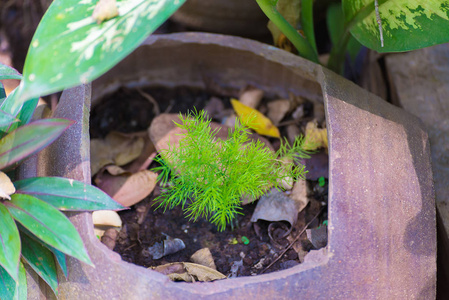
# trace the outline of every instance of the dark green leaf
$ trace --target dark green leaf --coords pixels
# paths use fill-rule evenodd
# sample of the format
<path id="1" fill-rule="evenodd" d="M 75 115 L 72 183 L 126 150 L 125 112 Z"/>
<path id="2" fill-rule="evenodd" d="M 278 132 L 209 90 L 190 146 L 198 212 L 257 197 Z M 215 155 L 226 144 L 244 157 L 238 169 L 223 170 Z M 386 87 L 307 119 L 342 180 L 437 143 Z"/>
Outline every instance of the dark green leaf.
<path id="1" fill-rule="evenodd" d="M 19 128 L 5 136 L 0 141 L 0 169 L 10 166 L 19 161 L 41 150 L 51 143 L 65 131 L 73 122 L 73 121 L 62 119 L 45 119 L 43 120 L 39 120 Z"/>
<path id="2" fill-rule="evenodd" d="M 65 215 L 52 206 L 41 200 L 29 195 L 13 194 L 11 197 L 11 201 L 5 202 L 5 205 L 15 220 L 16 220 L 33 234 L 47 244 L 88 264 L 93 265 L 85 249 L 81 238 L 73 225 Z"/>
<path id="3" fill-rule="evenodd" d="M 65 254 L 58 250 L 50 246 L 46 245 L 46 246 L 54 255 L 66 278 L 68 277 L 67 261 L 66 256 Z"/>
<path id="4" fill-rule="evenodd" d="M 6 97 L 6 93 L 3 85 L 0 81 L 0 103 L 2 103 Z"/>
<path id="5" fill-rule="evenodd" d="M 22 248 L 22 256 L 31 267 L 52 289 L 57 296 L 58 290 L 58 283 L 56 266 L 52 252 L 46 248 L 43 244 L 29 237 L 25 234 L 21 232 Z"/>
<path id="6" fill-rule="evenodd" d="M 342 3 L 345 17 L 345 21 L 349 24 L 351 33 L 357 40 L 365 46 L 379 52 L 392 52 L 405 51 L 427 47 L 433 45 L 444 43 L 449 41 L 449 0 L 423 1 L 393 0 L 378 0 L 378 4 L 379 18 L 376 17 L 375 4 L 373 0 L 356 1 L 350 0 L 343 0 Z M 381 41 L 381 36 L 383 36 L 383 48 Z M 379 28 L 378 19 L 381 23 L 381 28 Z"/>
<path id="7" fill-rule="evenodd" d="M 186 0 L 160 0 L 156 1 L 138 0 L 117 1 L 119 16 L 97 23 L 92 16 L 95 5 L 99 1 L 59 0 L 54 0 L 39 24 L 31 43 L 24 67 L 24 88 L 21 92 L 21 99 L 28 99 L 58 91 L 91 81 L 107 71 L 120 61 L 138 46 L 147 36 L 161 25 Z"/>
<path id="8" fill-rule="evenodd" d="M 0 80 L 9 79 L 22 79 L 22 75 L 16 70 L 13 68 L 6 65 L 0 63 Z"/>
<path id="9" fill-rule="evenodd" d="M 60 251 L 49 245 L 44 243 L 40 240 L 34 235 L 26 228 L 19 224 L 18 225 L 19 231 L 22 233 L 26 234 L 28 237 L 33 239 L 38 242 L 43 244 L 47 248 L 55 255 L 56 260 L 59 264 L 65 276 L 67 277 L 68 273 L 66 259 L 66 255 Z"/>
<path id="10" fill-rule="evenodd" d="M 16 299 L 18 298 L 14 298 L 16 289 L 16 282 L 1 265 L 0 268 L 0 299 L 8 300 L 11 299 Z"/>
<path id="11" fill-rule="evenodd" d="M 337 45 L 340 38 L 342 38 L 344 30 L 344 21 L 343 12 L 340 4 L 334 3 L 329 6 L 327 13 L 327 25 L 331 41 L 333 45 Z M 351 36 L 348 43 L 347 51 L 350 56 L 351 60 L 354 61 L 361 48 L 361 44 Z"/>
<path id="12" fill-rule="evenodd" d="M 15 223 L 7 208 L 0 202 L 0 264 L 11 276 L 14 280 L 18 280 L 18 267 L 20 256 L 20 251 L 21 247 L 20 242 L 19 232 Z"/>
<path id="13" fill-rule="evenodd" d="M 99 189 L 90 185 L 85 184 L 81 182 L 70 179 L 57 177 L 39 177 L 21 180 L 14 182 L 17 194 L 28 194 L 40 199 L 52 205 L 61 210 L 87 210 L 91 211 L 96 210 L 101 210 L 105 209 L 112 210 L 124 209 L 124 207 L 115 201 L 109 196 Z"/>

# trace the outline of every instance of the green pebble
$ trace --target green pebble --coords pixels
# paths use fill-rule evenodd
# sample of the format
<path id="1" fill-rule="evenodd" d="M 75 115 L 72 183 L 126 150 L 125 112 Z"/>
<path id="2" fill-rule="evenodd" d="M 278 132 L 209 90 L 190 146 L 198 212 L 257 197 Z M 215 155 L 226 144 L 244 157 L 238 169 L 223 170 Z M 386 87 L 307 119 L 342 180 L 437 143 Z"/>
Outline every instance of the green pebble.
<path id="1" fill-rule="evenodd" d="M 325 178 L 323 177 L 319 177 L 318 182 L 319 186 L 323 187 L 325 184 Z"/>
<path id="2" fill-rule="evenodd" d="M 249 244 L 250 241 L 249 240 L 246 236 L 242 236 L 241 238 L 242 242 L 246 245 Z"/>

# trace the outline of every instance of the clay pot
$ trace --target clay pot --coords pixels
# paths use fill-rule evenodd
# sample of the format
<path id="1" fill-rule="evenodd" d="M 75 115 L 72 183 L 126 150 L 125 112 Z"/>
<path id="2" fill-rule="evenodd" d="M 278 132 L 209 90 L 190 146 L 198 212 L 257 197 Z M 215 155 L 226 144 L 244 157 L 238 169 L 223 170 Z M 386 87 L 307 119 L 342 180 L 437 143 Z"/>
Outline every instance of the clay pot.
<path id="1" fill-rule="evenodd" d="M 175 12 L 171 19 L 191 29 L 210 32 L 234 35 L 248 37 L 260 37 L 270 35 L 267 27 L 268 19 L 254 0 L 187 0 L 183 6 Z"/>
<path id="2" fill-rule="evenodd" d="M 315 299 L 332 298 L 347 299 L 431 299 L 435 297 L 436 259 L 436 242 L 434 196 L 427 135 L 420 121 L 404 111 L 387 103 L 332 72 L 306 60 L 264 44 L 240 38 L 200 33 L 179 34 L 152 36 L 131 55 L 93 84 L 94 100 L 122 85 L 133 86 L 152 85 L 206 87 L 205 80 L 228 89 L 238 89 L 248 84 L 262 88 L 269 94 L 286 97 L 291 93 L 324 102 L 328 129 L 330 166 L 329 183 L 329 232 L 327 252 L 310 253 L 306 262 L 287 270 L 257 276 L 223 280 L 210 283 L 174 283 L 162 274 L 122 261 L 119 256 L 102 245 L 94 235 L 90 213 L 72 214 L 71 219 L 79 230 L 96 268 L 90 267 L 70 258 L 68 280 L 60 275 L 60 298 L 65 299 L 284 299 L 294 298 Z M 61 175 L 90 182 L 87 119 L 90 95 L 89 85 L 65 91 L 57 116 L 75 118 L 80 122 L 47 150 L 47 156 L 55 167 L 43 163 L 45 175 Z M 41 289 L 30 280 L 30 297 L 49 292 Z"/>

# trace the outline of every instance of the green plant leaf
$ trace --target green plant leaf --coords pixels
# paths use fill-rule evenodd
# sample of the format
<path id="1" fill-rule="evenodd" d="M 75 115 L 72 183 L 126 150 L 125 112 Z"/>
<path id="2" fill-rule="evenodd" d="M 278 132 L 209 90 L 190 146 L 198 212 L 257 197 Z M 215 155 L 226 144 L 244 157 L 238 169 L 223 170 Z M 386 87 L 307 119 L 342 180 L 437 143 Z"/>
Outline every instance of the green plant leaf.
<path id="1" fill-rule="evenodd" d="M 15 297 L 16 296 L 18 297 L 15 299 L 22 300 L 27 300 L 27 284 L 26 271 L 24 266 L 22 262 L 19 262 L 19 279 L 18 284 L 16 287 Z"/>
<path id="2" fill-rule="evenodd" d="M 25 260 L 31 267 L 52 289 L 57 296 L 58 293 L 58 283 L 56 266 L 54 258 L 52 252 L 48 249 L 41 243 L 31 238 L 27 235 L 21 232 L 20 236 L 23 244 L 22 251 L 22 255 Z"/>
<path id="3" fill-rule="evenodd" d="M 10 275 L 14 280 L 18 280 L 18 266 L 19 262 L 21 245 L 20 242 L 19 232 L 15 222 L 5 206 L 0 202 L 0 264 Z"/>
<path id="4" fill-rule="evenodd" d="M 18 280 L 16 281 L 11 277 L 5 269 L 0 266 L 0 299 L 5 300 L 27 300 L 27 285 L 26 272 L 23 264 L 19 261 L 18 272 Z"/>
<path id="5" fill-rule="evenodd" d="M 14 185 L 18 194 L 28 194 L 40 199 L 48 203 L 61 210 L 87 210 L 91 211 L 96 210 L 102 210 L 106 209 L 111 210 L 115 210 L 124 209 L 124 207 L 118 203 L 109 196 L 99 189 L 93 186 L 85 184 L 81 182 L 70 179 L 58 177 L 38 177 L 34 178 L 25 179 L 14 182 Z"/>
<path id="6" fill-rule="evenodd" d="M 327 26 L 331 41 L 333 45 L 337 45 L 339 40 L 342 36 L 344 32 L 344 18 L 342 9 L 340 4 L 335 3 L 330 5 L 327 11 Z M 347 53 L 349 54 L 352 61 L 355 61 L 356 57 L 360 50 L 362 46 L 355 38 L 351 36 L 348 43 L 347 48 Z"/>
<path id="7" fill-rule="evenodd" d="M 19 231 L 24 234 L 38 242 L 41 243 L 55 255 L 56 260 L 60 266 L 63 272 L 67 279 L 68 273 L 66 258 L 66 255 L 60 251 L 51 246 L 47 244 L 45 244 L 34 235 L 26 228 L 19 224 L 18 225 Z"/>
<path id="8" fill-rule="evenodd" d="M 93 265 L 85 249 L 82 241 L 75 227 L 65 215 L 52 206 L 41 200 L 29 195 L 13 194 L 11 197 L 11 201 L 5 202 L 5 205 L 15 220 L 16 220 L 33 234 L 47 244 L 88 264 Z"/>
<path id="9" fill-rule="evenodd" d="M 0 109 L 0 127 L 9 127 L 12 123 L 20 121 L 17 119 L 12 115 Z"/>
<path id="10" fill-rule="evenodd" d="M 0 80 L 9 79 L 22 79 L 22 75 L 16 70 L 13 68 L 6 65 L 0 63 Z"/>
<path id="11" fill-rule="evenodd" d="M 0 266 L 0 299 L 5 299 L 7 300 L 12 299 L 16 299 L 18 298 L 13 296 L 15 296 L 16 286 L 16 282 L 2 266 Z"/>
<path id="12" fill-rule="evenodd" d="M 19 161 L 41 150 L 52 142 L 64 132 L 67 128 L 73 124 L 73 121 L 62 119 L 42 119 L 21 127 L 8 134 L 0 140 L 0 169 L 3 169 L 14 164 Z"/>
<path id="13" fill-rule="evenodd" d="M 359 1 L 347 0 L 342 0 L 343 9 L 346 22 L 350 28 L 351 33 L 362 45 L 380 52 L 392 52 L 405 51 L 417 49 L 447 42 L 449 41 L 449 0 L 424 1 L 392 0 L 378 0 L 379 14 L 381 22 L 382 32 L 379 28 L 379 25 L 377 21 L 375 9 L 375 2 L 372 0 L 363 0 Z M 381 31 L 383 36 L 384 46 L 381 45 Z"/>
<path id="14" fill-rule="evenodd" d="M 54 0 L 42 19 L 35 33 L 25 62 L 21 93 L 23 101 L 35 97 L 44 95 L 88 82 L 100 76 L 115 65 L 137 47 L 145 38 L 165 21 L 186 0 L 137 0 L 117 1 L 119 16 L 97 23 L 92 16 L 94 8 L 98 1 L 90 0 Z"/>
<path id="15" fill-rule="evenodd" d="M 68 277 L 68 272 L 66 255 L 62 252 L 50 246 L 46 245 L 47 247 L 54 255 L 66 278 Z"/>
<path id="16" fill-rule="evenodd" d="M 3 83 L 1 81 L 0 83 L 0 103 L 4 103 L 3 102 L 6 97 L 6 94 Z"/>

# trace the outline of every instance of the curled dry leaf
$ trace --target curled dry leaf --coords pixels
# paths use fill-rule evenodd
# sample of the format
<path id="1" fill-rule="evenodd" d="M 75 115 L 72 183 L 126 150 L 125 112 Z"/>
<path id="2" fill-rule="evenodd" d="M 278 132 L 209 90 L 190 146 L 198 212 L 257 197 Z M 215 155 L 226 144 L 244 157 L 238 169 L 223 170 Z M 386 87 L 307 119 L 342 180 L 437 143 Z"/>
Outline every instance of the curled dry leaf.
<path id="1" fill-rule="evenodd" d="M 226 278 L 226 276 L 221 273 L 217 271 L 202 265 L 192 263 L 184 262 L 176 262 L 150 268 L 158 272 L 168 276 L 171 280 L 176 281 L 183 281 L 190 282 L 201 281 L 205 282 L 208 281 L 212 281 Z"/>
<path id="2" fill-rule="evenodd" d="M 140 156 L 144 148 L 145 140 L 137 134 L 125 134 L 117 132 L 110 132 L 104 140 L 100 139 L 91 139 L 91 171 L 92 175 L 96 174 L 101 168 L 109 164 L 114 164 L 120 166 L 122 166 L 134 160 Z"/>
<path id="3" fill-rule="evenodd" d="M 98 173 L 95 179 L 95 182 L 98 187 L 112 197 L 116 201 L 125 206 L 131 206 L 145 198 L 153 191 L 157 181 L 157 174 L 148 170 L 144 170 L 134 173 L 126 172 L 120 167 L 111 165 L 104 168 L 104 171 Z"/>
<path id="4" fill-rule="evenodd" d="M 94 211 L 92 214 L 92 220 L 93 222 L 95 235 L 102 237 L 104 233 L 107 229 L 113 228 L 116 229 L 120 229 L 122 225 L 122 221 L 117 212 L 109 210 L 103 210 L 99 211 Z"/>
<path id="5" fill-rule="evenodd" d="M 253 214 L 251 218 L 251 222 L 256 222 L 259 220 L 264 220 L 273 222 L 282 221 L 287 221 L 291 226 L 291 227 L 295 225 L 297 218 L 299 206 L 296 201 L 291 198 L 287 196 L 282 192 L 276 189 L 271 189 L 271 191 L 260 198 L 255 209 Z"/>
<path id="6" fill-rule="evenodd" d="M 161 258 L 167 255 L 169 255 L 185 249 L 185 244 L 182 240 L 178 238 L 174 238 L 170 236 L 166 235 L 166 239 L 160 242 L 157 242 L 152 246 L 148 248 L 148 253 L 153 256 L 151 257 L 156 260 Z"/>
<path id="7" fill-rule="evenodd" d="M 5 199 L 11 200 L 11 199 L 10 195 L 13 194 L 16 190 L 13 184 L 10 179 L 5 173 L 0 171 L 0 198 Z"/>
<path id="8" fill-rule="evenodd" d="M 256 109 L 259 105 L 263 97 L 264 93 L 262 90 L 252 87 L 247 87 L 241 94 L 239 98 L 240 102 L 245 105 L 254 109 Z"/>
<path id="9" fill-rule="evenodd" d="M 216 270 L 216 266 L 213 257 L 209 248 L 202 248 L 194 253 L 191 257 L 191 261 L 197 264 L 199 264 L 210 268 L 214 270 Z"/>
<path id="10" fill-rule="evenodd" d="M 313 121 L 307 123 L 305 133 L 305 137 L 303 147 L 304 150 L 307 150 L 312 151 L 321 148 L 325 148 L 327 151 L 328 147 L 327 130 L 326 128 L 321 129 L 317 127 L 317 123 Z"/>
<path id="11" fill-rule="evenodd" d="M 290 101 L 286 99 L 281 99 L 273 101 L 272 101 L 267 104 L 268 110 L 267 117 L 271 120 L 272 120 L 274 124 L 279 124 L 279 123 L 285 116 L 290 109 Z"/>
<path id="12" fill-rule="evenodd" d="M 309 200 L 307 196 L 307 192 L 306 181 L 304 180 L 297 180 L 299 181 L 295 182 L 292 190 L 290 195 L 289 196 L 291 199 L 295 201 L 295 208 L 299 214 L 307 205 L 309 202 Z"/>

